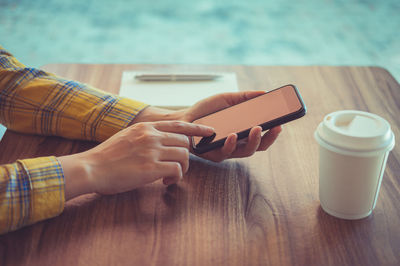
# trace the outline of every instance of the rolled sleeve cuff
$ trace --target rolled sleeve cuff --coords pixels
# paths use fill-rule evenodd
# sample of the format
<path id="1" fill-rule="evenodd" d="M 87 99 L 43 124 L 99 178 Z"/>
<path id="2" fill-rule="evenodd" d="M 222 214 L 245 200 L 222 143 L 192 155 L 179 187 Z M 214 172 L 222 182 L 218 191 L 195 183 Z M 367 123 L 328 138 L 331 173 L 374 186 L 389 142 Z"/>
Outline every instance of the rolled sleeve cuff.
<path id="1" fill-rule="evenodd" d="M 44 157 L 32 159 L 27 159 L 16 161 L 22 165 L 25 173 L 29 180 L 30 192 L 30 213 L 28 221 L 27 219 L 27 224 L 35 223 L 35 222 L 53 217 L 58 215 L 64 210 L 65 198 L 64 192 L 65 186 L 64 176 L 61 165 L 54 155 L 50 157 Z"/>

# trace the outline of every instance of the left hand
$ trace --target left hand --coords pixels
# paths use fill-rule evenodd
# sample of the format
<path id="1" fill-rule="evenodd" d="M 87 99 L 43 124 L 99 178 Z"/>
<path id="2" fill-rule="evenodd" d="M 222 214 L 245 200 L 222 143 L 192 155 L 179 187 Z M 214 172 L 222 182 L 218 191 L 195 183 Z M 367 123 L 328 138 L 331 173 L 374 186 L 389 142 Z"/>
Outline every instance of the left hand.
<path id="1" fill-rule="evenodd" d="M 219 162 L 231 158 L 239 158 L 251 156 L 257 151 L 264 151 L 270 147 L 276 139 L 281 131 L 282 130 L 280 126 L 272 128 L 263 135 L 261 135 L 262 129 L 260 126 L 256 126 L 251 129 L 248 138 L 237 141 L 237 134 L 233 133 L 228 136 L 223 147 L 197 156 L 199 156 L 212 161 Z M 188 122 L 192 122 L 198 118 L 222 109 L 245 101 L 261 95 L 265 93 L 264 91 L 245 91 L 247 92 L 227 93 L 219 94 L 205 99 L 184 110 L 181 115 L 181 120 Z"/>

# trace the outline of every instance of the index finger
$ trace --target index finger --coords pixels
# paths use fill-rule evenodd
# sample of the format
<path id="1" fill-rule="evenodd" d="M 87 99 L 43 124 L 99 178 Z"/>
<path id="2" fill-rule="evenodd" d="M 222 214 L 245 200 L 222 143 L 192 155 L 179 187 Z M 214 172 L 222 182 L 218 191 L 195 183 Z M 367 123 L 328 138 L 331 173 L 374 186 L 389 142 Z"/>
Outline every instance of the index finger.
<path id="1" fill-rule="evenodd" d="M 180 121 L 158 121 L 160 122 L 155 122 L 155 128 L 160 131 L 173 133 L 182 134 L 189 136 L 209 136 L 213 134 L 214 133 L 214 129 L 210 127 L 203 125 Z"/>

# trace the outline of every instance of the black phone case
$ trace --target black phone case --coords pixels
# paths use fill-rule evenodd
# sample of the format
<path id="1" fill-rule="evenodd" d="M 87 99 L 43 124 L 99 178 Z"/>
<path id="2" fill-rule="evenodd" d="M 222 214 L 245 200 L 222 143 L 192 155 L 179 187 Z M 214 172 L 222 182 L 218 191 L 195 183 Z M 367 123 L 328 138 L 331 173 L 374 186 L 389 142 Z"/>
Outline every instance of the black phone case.
<path id="1" fill-rule="evenodd" d="M 263 131 L 273 128 L 273 127 L 287 123 L 303 116 L 306 114 L 306 107 L 300 94 L 296 86 L 292 85 L 293 84 L 289 84 L 278 88 L 273 90 L 277 90 L 288 85 L 294 87 L 295 91 L 300 102 L 302 107 L 297 111 L 287 115 L 268 122 L 264 123 L 260 125 Z M 204 145 L 200 146 L 195 145 L 192 136 L 192 147 L 195 153 L 200 154 L 204 153 L 223 146 L 225 142 L 226 138 L 221 139 L 217 141 Z M 238 140 L 248 137 L 250 132 L 251 128 L 237 133 L 238 137 Z M 212 137 L 214 136 L 209 136 Z"/>

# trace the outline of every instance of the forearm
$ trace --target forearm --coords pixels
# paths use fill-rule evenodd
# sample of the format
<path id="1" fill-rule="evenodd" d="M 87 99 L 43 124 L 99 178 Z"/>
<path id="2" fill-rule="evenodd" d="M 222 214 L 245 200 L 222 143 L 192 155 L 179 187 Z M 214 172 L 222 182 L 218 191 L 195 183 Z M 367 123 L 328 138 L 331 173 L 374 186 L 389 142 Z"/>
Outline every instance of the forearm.
<path id="1" fill-rule="evenodd" d="M 68 138 L 101 141 L 106 139 L 127 126 L 146 105 L 140 102 L 120 97 L 96 89 L 82 83 L 66 80 L 40 70 L 26 67 L 0 47 L 0 122 L 12 130 L 27 133 L 46 135 L 56 135 Z"/>

